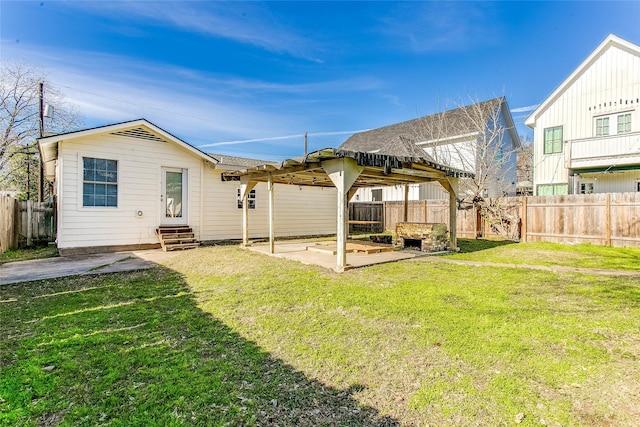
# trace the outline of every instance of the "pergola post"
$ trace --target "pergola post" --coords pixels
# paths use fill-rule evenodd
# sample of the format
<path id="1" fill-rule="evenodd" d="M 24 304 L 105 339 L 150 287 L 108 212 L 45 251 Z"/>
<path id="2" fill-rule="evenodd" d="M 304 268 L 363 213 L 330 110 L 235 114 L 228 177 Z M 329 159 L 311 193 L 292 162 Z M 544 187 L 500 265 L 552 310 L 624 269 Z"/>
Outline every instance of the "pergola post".
<path id="1" fill-rule="evenodd" d="M 268 188 L 269 208 L 269 250 L 270 254 L 274 254 L 275 250 L 274 245 L 274 186 L 272 176 L 270 173 L 268 176 L 268 180 L 267 184 Z"/>
<path id="2" fill-rule="evenodd" d="M 458 250 L 457 245 L 457 195 L 459 191 L 459 182 L 458 178 L 453 178 L 449 177 L 449 178 L 437 181 L 449 192 L 449 202 L 450 246 L 450 250 Z"/>
<path id="3" fill-rule="evenodd" d="M 243 176 L 240 178 L 241 182 L 241 193 L 240 195 L 243 202 L 242 229 L 243 243 L 241 244 L 245 247 L 249 245 L 249 217 L 248 196 L 251 190 L 256 186 L 257 182 L 249 180 L 249 176 Z"/>
<path id="4" fill-rule="evenodd" d="M 336 270 L 340 272 L 344 271 L 347 266 L 346 248 L 348 232 L 348 211 L 349 191 L 356 180 L 365 167 L 358 166 L 356 160 L 349 158 L 340 158 L 322 162 L 322 167 L 325 171 L 337 189 L 337 251 Z"/>

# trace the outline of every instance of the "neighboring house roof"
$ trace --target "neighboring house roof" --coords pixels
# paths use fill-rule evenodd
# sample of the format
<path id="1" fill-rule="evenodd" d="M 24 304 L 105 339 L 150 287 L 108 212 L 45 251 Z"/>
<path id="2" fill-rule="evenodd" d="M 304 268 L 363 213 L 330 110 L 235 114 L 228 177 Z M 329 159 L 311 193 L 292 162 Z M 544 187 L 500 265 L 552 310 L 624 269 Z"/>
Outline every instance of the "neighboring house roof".
<path id="1" fill-rule="evenodd" d="M 640 46 L 625 40 L 617 36 L 611 34 L 569 75 L 534 111 L 533 111 L 525 121 L 526 126 L 533 128 L 538 117 L 546 111 L 549 106 L 554 102 L 590 67 L 609 49 L 614 46 L 627 51 L 633 54 L 640 56 Z"/>
<path id="2" fill-rule="evenodd" d="M 502 108 L 502 114 L 506 122 L 506 126 L 515 149 L 520 146 L 519 139 L 505 97 L 500 97 L 494 99 L 446 111 L 423 117 L 355 134 L 348 139 L 338 148 L 354 151 L 376 152 L 376 150 L 384 150 L 386 145 L 398 137 L 418 144 L 432 141 L 442 143 L 453 142 L 461 137 L 469 137 L 481 131 L 488 123 L 498 108 Z"/>
<path id="3" fill-rule="evenodd" d="M 52 181 L 55 176 L 55 161 L 58 156 L 58 144 L 61 142 L 106 133 L 122 136 L 137 138 L 161 142 L 172 142 L 178 144 L 199 157 L 214 164 L 218 164 L 218 159 L 203 152 L 145 119 L 139 119 L 130 121 L 61 134 L 56 135 L 52 135 L 38 139 L 41 156 L 44 165 L 47 178 Z"/>
<path id="4" fill-rule="evenodd" d="M 233 156 L 225 155 L 221 154 L 209 153 L 209 155 L 217 159 L 218 161 L 217 167 L 225 169 L 243 169 L 261 166 L 267 164 L 276 166 L 280 163 L 276 162 L 271 162 L 263 160 Z"/>

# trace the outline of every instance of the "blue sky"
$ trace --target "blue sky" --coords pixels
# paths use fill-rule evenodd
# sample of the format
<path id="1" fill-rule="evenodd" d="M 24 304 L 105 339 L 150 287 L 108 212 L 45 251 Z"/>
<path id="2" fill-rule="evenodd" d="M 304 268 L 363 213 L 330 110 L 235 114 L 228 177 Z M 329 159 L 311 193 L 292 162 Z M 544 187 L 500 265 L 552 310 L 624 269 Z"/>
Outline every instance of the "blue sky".
<path id="1" fill-rule="evenodd" d="M 277 160 L 302 155 L 304 131 L 309 132 L 309 150 L 338 146 L 353 132 L 421 117 L 466 102 L 506 95 L 520 134 L 531 134 L 523 123 L 531 108 L 542 101 L 611 33 L 640 44 L 640 1 L 606 2 L 346 2 L 76 1 L 0 1 L 0 58 L 15 59 L 48 69 L 50 79 L 81 112 L 85 128 L 144 118 L 207 152 Z"/>

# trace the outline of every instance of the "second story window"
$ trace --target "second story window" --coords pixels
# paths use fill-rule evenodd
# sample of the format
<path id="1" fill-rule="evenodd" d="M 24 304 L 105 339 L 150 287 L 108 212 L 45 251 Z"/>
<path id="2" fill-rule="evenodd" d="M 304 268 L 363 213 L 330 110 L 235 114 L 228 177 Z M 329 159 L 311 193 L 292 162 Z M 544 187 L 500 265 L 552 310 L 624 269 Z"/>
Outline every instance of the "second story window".
<path id="1" fill-rule="evenodd" d="M 594 135 L 597 137 L 603 136 L 603 137 L 627 133 L 631 132 L 632 128 L 631 124 L 632 118 L 632 113 L 626 112 L 627 113 L 613 114 L 594 118 Z"/>
<path id="2" fill-rule="evenodd" d="M 563 126 L 555 126 L 557 127 L 546 128 L 544 131 L 544 154 L 558 153 L 562 153 L 563 133 Z"/>
<path id="3" fill-rule="evenodd" d="M 624 133 L 631 132 L 631 113 L 628 113 L 624 114 L 618 115 L 617 120 L 617 133 L 619 134 Z"/>
<path id="4" fill-rule="evenodd" d="M 602 117 L 596 119 L 596 136 L 604 136 L 609 135 L 609 117 Z"/>

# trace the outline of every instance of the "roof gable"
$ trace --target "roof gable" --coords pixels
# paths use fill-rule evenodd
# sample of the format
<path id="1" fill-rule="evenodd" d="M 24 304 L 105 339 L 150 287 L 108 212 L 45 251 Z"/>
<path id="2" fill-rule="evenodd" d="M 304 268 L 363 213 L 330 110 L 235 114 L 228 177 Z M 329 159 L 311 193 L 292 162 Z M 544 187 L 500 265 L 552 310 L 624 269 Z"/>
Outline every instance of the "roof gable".
<path id="1" fill-rule="evenodd" d="M 640 56 L 640 46 L 625 40 L 617 36 L 610 34 L 569 76 L 568 76 L 525 120 L 526 125 L 533 128 L 538 117 L 574 83 L 584 74 L 586 70 L 592 66 L 596 61 L 602 57 L 605 52 L 614 47 L 618 48 L 632 55 Z"/>
<path id="2" fill-rule="evenodd" d="M 58 144 L 62 142 L 92 136 L 103 134 L 109 134 L 126 137 L 142 139 L 165 143 L 174 143 L 186 149 L 198 157 L 215 164 L 219 162 L 217 159 L 203 152 L 145 119 L 136 120 L 82 130 L 44 137 L 38 139 L 39 147 L 48 179 L 52 180 L 55 173 L 55 161 L 58 155 Z"/>
<path id="3" fill-rule="evenodd" d="M 485 129 L 500 107 L 499 113 L 503 117 L 515 149 L 519 144 L 519 140 L 505 97 L 500 97 L 494 99 L 395 124 L 354 134 L 341 145 L 338 149 L 356 152 L 368 152 L 372 153 L 383 152 L 387 154 L 404 156 L 403 152 L 407 150 L 406 141 L 411 141 L 414 146 L 411 150 L 418 150 L 422 152 L 418 157 L 428 157 L 425 151 L 414 145 L 427 143 L 432 141 L 442 143 L 452 142 L 460 138 L 474 138 L 480 131 Z M 400 150 L 402 153 L 397 153 L 393 150 Z"/>

